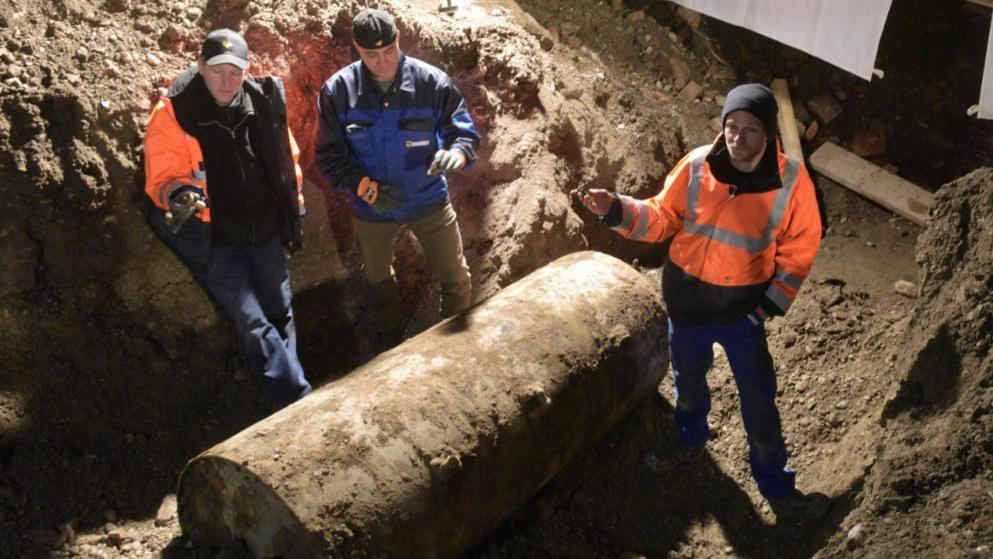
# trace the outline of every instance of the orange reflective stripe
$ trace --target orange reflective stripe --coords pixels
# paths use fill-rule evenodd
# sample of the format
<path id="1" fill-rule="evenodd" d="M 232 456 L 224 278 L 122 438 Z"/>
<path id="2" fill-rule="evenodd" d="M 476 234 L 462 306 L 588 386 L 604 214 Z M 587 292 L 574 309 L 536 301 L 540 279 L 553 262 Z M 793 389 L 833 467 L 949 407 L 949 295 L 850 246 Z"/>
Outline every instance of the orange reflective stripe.
<path id="1" fill-rule="evenodd" d="M 175 179 L 168 182 L 159 189 L 159 200 L 162 206 L 167 207 L 169 206 L 169 198 L 175 190 L 187 184 L 189 184 L 179 179 Z"/>
<path id="2" fill-rule="evenodd" d="M 652 209 L 648 204 L 642 201 L 635 200 L 635 207 L 637 211 L 637 218 L 636 223 L 637 225 L 630 238 L 637 240 L 642 240 L 648 237 L 652 214 Z"/>
<path id="3" fill-rule="evenodd" d="M 622 212 L 621 222 L 611 228 L 632 240 L 647 241 L 655 241 L 658 231 L 653 232 L 653 223 L 658 224 L 658 217 L 652 205 L 645 201 L 636 199 L 625 195 L 616 195 L 621 204 Z"/>
<path id="4" fill-rule="evenodd" d="M 795 292 L 791 294 L 785 292 L 776 282 L 772 282 L 764 295 L 785 313 L 790 307 L 795 296 Z"/>
<path id="5" fill-rule="evenodd" d="M 699 196 L 701 179 L 703 175 L 703 168 L 706 162 L 706 157 L 710 151 L 710 146 L 703 146 L 692 151 L 689 156 L 690 164 L 690 176 L 687 188 L 687 211 L 685 220 L 691 223 L 695 222 L 696 216 L 696 210 Z"/>
<path id="6" fill-rule="evenodd" d="M 617 199 L 621 205 L 622 211 L 622 218 L 619 224 L 612 228 L 627 236 L 632 229 L 635 223 L 636 215 L 635 208 L 636 200 L 631 197 L 624 195 L 617 195 Z"/>
<path id="7" fill-rule="evenodd" d="M 294 170 L 297 187 L 297 195 L 298 205 L 303 208 L 304 205 L 303 186 L 303 173 L 299 163 L 300 150 L 292 133 L 287 126 L 292 159 L 294 164 Z"/>
<path id="8" fill-rule="evenodd" d="M 798 179 L 799 163 L 791 158 L 787 158 L 785 167 L 781 176 L 781 180 L 783 187 L 776 197 L 770 216 L 769 220 L 763 233 L 763 237 L 769 237 L 782 221 L 786 208 Z"/>
<path id="9" fill-rule="evenodd" d="M 783 271 L 777 271 L 774 277 L 775 280 L 780 282 L 787 286 L 796 290 L 799 290 L 805 278 Z"/>

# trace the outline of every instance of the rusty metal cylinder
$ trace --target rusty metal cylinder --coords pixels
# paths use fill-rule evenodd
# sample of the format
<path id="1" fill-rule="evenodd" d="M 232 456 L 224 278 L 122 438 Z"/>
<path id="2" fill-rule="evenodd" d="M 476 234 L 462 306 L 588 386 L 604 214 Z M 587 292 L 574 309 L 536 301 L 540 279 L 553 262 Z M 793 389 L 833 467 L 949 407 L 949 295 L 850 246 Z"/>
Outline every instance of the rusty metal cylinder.
<path id="1" fill-rule="evenodd" d="M 665 322 L 658 286 L 618 259 L 600 253 L 584 252 L 562 257 L 459 316 L 439 324 L 191 460 L 181 475 L 178 492 L 180 520 L 184 534 L 200 545 L 240 549 L 259 557 L 454 557 L 480 541 L 559 472 L 578 453 L 595 442 L 623 416 L 655 392 L 666 367 Z"/>

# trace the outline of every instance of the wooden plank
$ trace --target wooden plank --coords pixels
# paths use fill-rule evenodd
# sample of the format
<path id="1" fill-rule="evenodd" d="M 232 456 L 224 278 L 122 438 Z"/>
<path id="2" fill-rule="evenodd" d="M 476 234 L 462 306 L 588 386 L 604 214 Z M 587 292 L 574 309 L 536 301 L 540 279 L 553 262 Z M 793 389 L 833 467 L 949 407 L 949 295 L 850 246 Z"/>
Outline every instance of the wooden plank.
<path id="1" fill-rule="evenodd" d="M 802 163 L 804 161 L 802 149 L 796 124 L 796 118 L 791 100 L 787 81 L 783 79 L 774 79 L 771 86 L 779 107 L 778 123 L 784 151 L 789 157 Z"/>
<path id="2" fill-rule="evenodd" d="M 923 225 L 934 202 L 933 194 L 830 142 L 826 142 L 810 157 L 810 165 L 815 171 L 852 190 L 919 225 Z"/>
<path id="3" fill-rule="evenodd" d="M 991 8 L 993 8 L 993 0 L 967 0 L 969 1 L 979 5 L 985 6 Z"/>

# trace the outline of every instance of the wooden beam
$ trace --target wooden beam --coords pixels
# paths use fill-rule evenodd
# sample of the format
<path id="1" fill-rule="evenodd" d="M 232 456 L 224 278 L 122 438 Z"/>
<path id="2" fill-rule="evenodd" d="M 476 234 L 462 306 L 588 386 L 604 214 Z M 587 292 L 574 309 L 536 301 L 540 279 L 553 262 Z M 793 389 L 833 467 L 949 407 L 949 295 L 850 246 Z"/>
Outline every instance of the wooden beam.
<path id="1" fill-rule="evenodd" d="M 821 174 L 919 225 L 923 225 L 934 202 L 933 194 L 830 142 L 825 142 L 810 158 L 811 167 Z"/>
<path id="2" fill-rule="evenodd" d="M 991 8 L 993 8 L 993 0 L 967 0 L 969 1 L 979 5 L 985 6 Z"/>
<path id="3" fill-rule="evenodd" d="M 771 87 L 779 107 L 778 123 L 785 153 L 791 158 L 800 162 L 804 162 L 803 154 L 796 123 L 796 119 L 791 100 L 787 81 L 783 79 L 774 79 Z"/>

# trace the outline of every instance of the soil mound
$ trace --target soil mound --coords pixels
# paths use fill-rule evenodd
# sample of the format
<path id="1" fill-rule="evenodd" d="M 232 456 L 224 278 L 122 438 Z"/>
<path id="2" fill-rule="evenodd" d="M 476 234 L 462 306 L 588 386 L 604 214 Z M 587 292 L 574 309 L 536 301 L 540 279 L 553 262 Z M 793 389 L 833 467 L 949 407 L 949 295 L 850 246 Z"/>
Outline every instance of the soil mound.
<path id="1" fill-rule="evenodd" d="M 980 169 L 942 187 L 937 194 L 935 207 L 917 242 L 917 261 L 921 268 L 920 294 L 904 333 L 898 368 L 903 372 L 898 391 L 886 405 L 880 418 L 885 436 L 859 509 L 848 521 L 853 525 L 861 522 L 871 536 L 864 545 L 866 557 L 946 557 L 988 553 L 993 539 L 993 446 L 993 333 L 993 169 Z M 848 556 L 840 549 L 825 556 Z"/>

